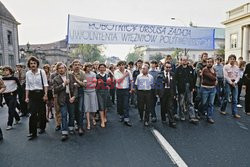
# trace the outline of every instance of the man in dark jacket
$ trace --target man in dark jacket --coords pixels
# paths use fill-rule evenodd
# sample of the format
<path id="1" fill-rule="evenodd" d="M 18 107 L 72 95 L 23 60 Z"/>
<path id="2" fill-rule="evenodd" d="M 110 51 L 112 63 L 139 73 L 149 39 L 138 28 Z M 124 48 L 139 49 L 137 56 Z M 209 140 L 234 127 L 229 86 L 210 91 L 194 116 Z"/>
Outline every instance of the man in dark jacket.
<path id="1" fill-rule="evenodd" d="M 169 126 L 174 128 L 176 127 L 176 123 L 174 119 L 173 108 L 173 102 L 176 97 L 176 88 L 175 77 L 173 72 L 171 72 L 171 63 L 167 62 L 165 64 L 165 70 L 159 73 L 157 77 L 156 85 L 155 87 L 157 95 L 160 97 L 161 109 L 161 118 L 163 123 L 166 123 L 166 113 L 168 114 L 169 122 Z"/>
<path id="2" fill-rule="evenodd" d="M 78 94 L 75 77 L 71 74 L 66 73 L 66 66 L 62 63 L 58 63 L 56 68 L 58 72 L 59 76 L 58 74 L 54 79 L 53 83 L 54 93 L 57 94 L 58 102 L 60 108 L 62 120 L 62 136 L 61 140 L 64 141 L 68 139 L 68 131 L 69 129 L 70 133 L 74 133 L 74 110 L 76 99 Z M 67 113 L 69 113 L 69 122 L 67 119 Z"/>
<path id="3" fill-rule="evenodd" d="M 194 71 L 192 67 L 188 65 L 188 60 L 186 56 L 182 57 L 182 65 L 178 66 L 175 73 L 177 86 L 178 93 L 179 109 L 179 115 L 181 120 L 184 121 L 185 121 L 185 116 L 184 111 L 186 108 L 189 114 L 190 122 L 195 123 L 199 122 L 198 121 L 195 117 L 195 114 L 192 100 L 192 96 L 195 86 L 195 82 Z"/>

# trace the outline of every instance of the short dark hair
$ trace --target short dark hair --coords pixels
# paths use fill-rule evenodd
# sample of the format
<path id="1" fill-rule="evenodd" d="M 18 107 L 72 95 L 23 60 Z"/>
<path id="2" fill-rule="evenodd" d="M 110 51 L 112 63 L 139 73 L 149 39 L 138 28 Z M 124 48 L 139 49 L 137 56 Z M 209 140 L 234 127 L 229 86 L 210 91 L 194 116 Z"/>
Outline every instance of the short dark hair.
<path id="1" fill-rule="evenodd" d="M 221 60 L 223 60 L 221 56 L 217 56 L 216 59 L 217 60 L 221 62 L 223 61 Z"/>
<path id="2" fill-rule="evenodd" d="M 104 66 L 106 68 L 107 67 L 104 63 L 100 63 L 102 64 L 99 64 L 98 69 L 102 66 Z"/>
<path id="3" fill-rule="evenodd" d="M 203 58 L 204 55 L 208 56 L 208 53 L 204 52 L 201 54 L 201 58 Z"/>
<path id="4" fill-rule="evenodd" d="M 234 54 L 230 54 L 232 55 L 229 55 L 228 60 L 231 58 L 234 58 L 236 61 L 236 56 Z"/>
<path id="5" fill-rule="evenodd" d="M 166 66 L 166 64 L 170 64 L 171 66 L 173 65 L 169 62 L 165 62 L 164 66 Z"/>
<path id="6" fill-rule="evenodd" d="M 37 67 L 39 67 L 39 61 L 36 57 L 32 56 L 30 57 L 29 58 L 27 64 L 28 68 L 30 68 L 30 62 L 33 61 L 37 63 Z"/>
<path id="7" fill-rule="evenodd" d="M 150 66 L 150 63 L 147 61 L 145 61 L 144 64 L 148 64 L 146 65 Z"/>
<path id="8" fill-rule="evenodd" d="M 135 62 L 131 61 L 127 64 L 130 65 L 134 65 L 134 63 Z"/>
<path id="9" fill-rule="evenodd" d="M 137 62 L 143 63 L 143 60 L 142 59 L 138 59 Z"/>
<path id="10" fill-rule="evenodd" d="M 126 61 L 119 61 L 117 64 L 117 66 L 126 65 Z"/>
<path id="11" fill-rule="evenodd" d="M 213 64 L 214 63 L 214 59 L 211 57 L 206 60 L 212 60 Z"/>
<path id="12" fill-rule="evenodd" d="M 152 60 L 151 63 L 152 64 L 156 64 L 157 66 L 158 62 L 156 60 Z"/>

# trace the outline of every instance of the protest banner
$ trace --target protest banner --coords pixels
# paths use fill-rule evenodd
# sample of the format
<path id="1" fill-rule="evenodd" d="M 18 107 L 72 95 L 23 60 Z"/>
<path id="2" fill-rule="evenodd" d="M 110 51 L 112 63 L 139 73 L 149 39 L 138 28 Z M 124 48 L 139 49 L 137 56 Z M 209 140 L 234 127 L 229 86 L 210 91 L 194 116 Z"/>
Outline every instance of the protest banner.
<path id="1" fill-rule="evenodd" d="M 182 48 L 204 50 L 214 50 L 214 28 L 205 28 L 183 27 L 166 26 L 156 25 L 136 24 L 115 22 L 111 21 L 93 19 L 70 15 L 68 17 L 68 27 L 67 40 L 69 44 L 128 44 L 141 45 L 161 47 L 168 48 Z"/>

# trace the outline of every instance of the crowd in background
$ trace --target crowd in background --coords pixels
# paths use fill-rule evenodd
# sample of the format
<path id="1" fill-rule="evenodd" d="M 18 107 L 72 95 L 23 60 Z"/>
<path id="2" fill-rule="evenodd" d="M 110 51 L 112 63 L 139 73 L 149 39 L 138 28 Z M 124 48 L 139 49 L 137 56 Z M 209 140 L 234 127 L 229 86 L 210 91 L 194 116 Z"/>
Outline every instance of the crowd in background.
<path id="1" fill-rule="evenodd" d="M 181 57 L 178 62 L 174 63 L 171 56 L 167 55 L 164 62 L 158 62 L 154 60 L 147 62 L 140 60 L 133 62 L 119 61 L 115 66 L 114 64 L 108 65 L 97 61 L 92 63 L 90 62 L 82 64 L 79 60 L 75 60 L 67 67 L 62 61 L 52 65 L 47 64 L 41 67 L 39 60 L 35 57 L 30 57 L 27 63 L 27 67 L 23 64 L 17 64 L 15 69 L 8 66 L 1 67 L 0 94 L 0 103 L 1 107 L 6 104 L 8 108 L 8 117 L 6 130 L 11 130 L 20 123 L 21 117 L 29 117 L 29 132 L 28 137 L 30 141 L 37 138 L 39 134 L 43 134 L 50 119 L 55 119 L 56 126 L 54 130 L 61 131 L 62 135 L 61 140 L 66 141 L 70 135 L 77 133 L 81 136 L 88 130 L 100 123 L 100 128 L 106 128 L 108 120 L 107 115 L 108 111 L 114 105 L 116 105 L 116 109 L 120 122 L 129 127 L 131 127 L 130 113 L 131 107 L 137 108 L 140 120 L 146 127 L 160 120 L 164 124 L 168 124 L 171 128 L 176 128 L 176 122 L 187 120 L 196 125 L 199 121 L 204 120 L 211 124 L 215 123 L 214 118 L 215 105 L 219 110 L 220 114 L 227 115 L 227 104 L 231 103 L 231 113 L 234 118 L 238 119 L 241 117 L 237 109 L 242 107 L 241 96 L 243 87 L 245 90 L 245 113 L 250 116 L 250 64 L 247 64 L 240 56 L 237 60 L 235 55 L 230 55 L 226 62 L 219 55 L 214 58 L 208 57 L 208 53 L 202 53 L 200 62 L 193 62 L 185 56 Z M 160 105 L 160 117 L 157 118 L 157 105 Z M 2 139 L 2 133 L 0 128 L 0 139 Z"/>

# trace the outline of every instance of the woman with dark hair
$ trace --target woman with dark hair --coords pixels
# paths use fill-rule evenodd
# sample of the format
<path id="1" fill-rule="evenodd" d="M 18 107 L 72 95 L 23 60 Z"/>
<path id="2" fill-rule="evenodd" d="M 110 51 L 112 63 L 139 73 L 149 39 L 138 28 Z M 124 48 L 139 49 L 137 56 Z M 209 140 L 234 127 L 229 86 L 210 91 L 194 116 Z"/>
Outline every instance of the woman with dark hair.
<path id="1" fill-rule="evenodd" d="M 86 89 L 84 89 L 84 105 L 86 114 L 87 122 L 87 130 L 90 130 L 90 113 L 96 113 L 98 109 L 98 105 L 96 93 L 96 72 L 95 74 L 92 70 L 92 64 L 88 63 L 85 66 L 84 71 L 85 69 L 85 74 L 87 82 L 86 83 Z M 94 117 L 92 114 L 92 119 L 94 127 L 96 124 L 96 122 Z"/>
<path id="2" fill-rule="evenodd" d="M 99 64 L 99 65 L 98 69 L 100 73 L 96 75 L 97 83 L 96 90 L 98 102 L 99 109 L 101 120 L 101 127 L 104 128 L 105 128 L 107 120 L 107 110 L 108 106 L 109 90 L 109 86 L 111 81 L 108 74 L 104 72 L 106 72 L 106 65 L 104 64 Z"/>
<path id="3" fill-rule="evenodd" d="M 3 77 L 2 79 L 6 88 L 6 89 L 3 93 L 4 98 L 6 103 L 8 107 L 8 121 L 6 130 L 11 130 L 12 128 L 14 117 L 16 121 L 15 124 L 18 124 L 20 120 L 20 118 L 17 112 L 16 113 L 17 97 L 17 91 L 20 87 L 21 86 L 19 80 L 15 77 L 13 76 L 14 72 L 11 67 L 7 66 L 4 66 L 3 71 Z"/>
<path id="4" fill-rule="evenodd" d="M 246 66 L 246 67 L 243 77 L 243 83 L 246 87 L 245 102 L 245 110 L 246 114 L 250 116 L 250 64 L 249 62 Z"/>
<path id="5" fill-rule="evenodd" d="M 52 119 L 54 118 L 53 111 L 52 113 L 53 99 L 53 95 L 52 91 L 53 85 L 51 77 L 50 69 L 50 65 L 49 64 L 45 64 L 43 67 L 44 70 L 46 74 L 48 82 L 48 100 L 46 102 L 46 107 L 47 105 L 46 112 L 46 116 L 47 122 L 49 122 L 49 118 Z M 50 118 L 49 116 L 50 114 Z"/>

